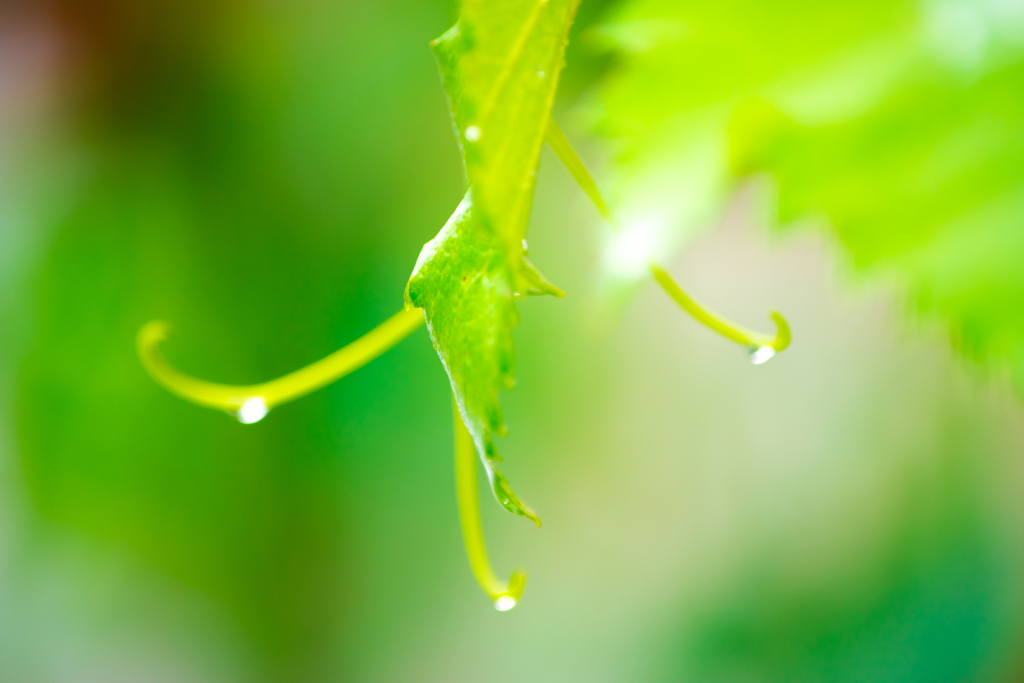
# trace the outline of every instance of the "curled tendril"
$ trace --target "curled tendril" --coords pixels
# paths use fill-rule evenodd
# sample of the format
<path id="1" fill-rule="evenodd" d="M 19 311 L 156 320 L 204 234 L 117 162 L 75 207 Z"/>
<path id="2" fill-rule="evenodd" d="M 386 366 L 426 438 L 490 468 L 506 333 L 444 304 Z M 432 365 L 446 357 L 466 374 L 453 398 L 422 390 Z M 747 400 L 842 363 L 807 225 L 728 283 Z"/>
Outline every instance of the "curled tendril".
<path id="1" fill-rule="evenodd" d="M 725 320 L 703 307 L 685 292 L 662 268 L 652 265 L 650 269 L 653 276 L 660 286 L 686 311 L 694 318 L 705 326 L 730 340 L 746 346 L 756 353 L 761 349 L 770 348 L 773 352 L 779 352 L 790 346 L 791 334 L 788 324 L 781 314 L 772 310 L 770 314 L 777 327 L 774 338 L 749 330 Z"/>
<path id="2" fill-rule="evenodd" d="M 244 423 L 256 422 L 264 417 L 271 408 L 306 395 L 337 380 L 381 355 L 418 328 L 424 321 L 423 311 L 419 309 L 407 309 L 398 313 L 367 334 L 332 354 L 303 368 L 274 380 L 255 385 L 237 386 L 217 384 L 192 377 L 174 368 L 159 351 L 159 346 L 169 335 L 171 328 L 165 321 L 152 321 L 141 328 L 137 337 L 137 349 L 144 367 L 157 382 L 174 394 L 198 405 L 224 411 L 235 416 Z"/>
<path id="3" fill-rule="evenodd" d="M 456 488 L 459 513 L 463 537 L 471 569 L 480 587 L 500 612 L 510 610 L 518 604 L 525 586 L 526 574 L 518 570 L 513 572 L 507 584 L 500 581 L 495 574 L 488 559 L 483 534 L 479 508 L 478 487 L 478 455 L 475 444 L 462 419 L 457 404 L 453 399 L 453 410 Z"/>
<path id="4" fill-rule="evenodd" d="M 771 337 L 749 330 L 730 322 L 699 304 L 674 281 L 662 267 L 652 263 L 649 269 L 655 280 L 678 305 L 696 320 L 708 328 L 726 338 L 747 347 L 755 364 L 763 363 L 789 346 L 791 339 L 791 331 L 785 318 L 775 310 L 769 314 L 776 325 L 776 335 Z M 618 224 L 588 170 L 571 144 L 554 121 L 550 119 L 545 136 L 547 142 L 582 189 L 592 201 L 599 212 L 613 227 L 618 228 Z"/>

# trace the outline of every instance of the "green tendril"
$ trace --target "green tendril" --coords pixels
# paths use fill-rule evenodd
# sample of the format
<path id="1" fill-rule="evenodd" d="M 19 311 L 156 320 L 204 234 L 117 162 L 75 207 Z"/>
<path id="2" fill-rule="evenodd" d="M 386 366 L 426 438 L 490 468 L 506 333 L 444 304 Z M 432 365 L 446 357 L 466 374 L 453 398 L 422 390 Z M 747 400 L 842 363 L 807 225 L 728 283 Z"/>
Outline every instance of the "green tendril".
<path id="1" fill-rule="evenodd" d="M 159 346 L 169 335 L 171 328 L 165 321 L 152 321 L 141 328 L 137 337 L 138 354 L 145 368 L 154 379 L 166 389 L 182 398 L 198 405 L 224 411 L 233 415 L 246 424 L 258 421 L 273 407 L 304 396 L 337 380 L 378 357 L 418 328 L 424 321 L 422 309 L 407 309 L 398 313 L 364 336 L 319 361 L 277 379 L 255 385 L 237 386 L 217 384 L 192 377 L 174 368 L 159 351 Z"/>
<path id="2" fill-rule="evenodd" d="M 701 324 L 724 337 L 747 347 L 755 364 L 763 363 L 789 346 L 791 339 L 791 333 L 788 323 L 780 313 L 771 310 L 770 316 L 776 325 L 776 335 L 772 337 L 752 331 L 730 322 L 696 302 L 658 265 L 651 263 L 649 269 L 655 280 L 679 306 Z M 546 141 L 582 189 L 590 198 L 599 212 L 614 228 L 618 229 L 618 224 L 598 188 L 591 174 L 557 124 L 551 119 L 546 130 Z"/>
<path id="3" fill-rule="evenodd" d="M 658 266 L 652 265 L 650 271 L 657 282 L 677 303 L 697 321 L 726 338 L 750 348 L 754 354 L 768 347 L 775 353 L 780 352 L 789 346 L 791 339 L 791 333 L 788 324 L 781 314 L 772 310 L 770 314 L 778 329 L 774 338 L 749 330 L 723 319 L 716 314 L 703 307 L 685 292 L 671 277 L 668 273 Z"/>
<path id="4" fill-rule="evenodd" d="M 519 601 L 525 586 L 526 576 L 524 572 L 514 571 L 507 584 L 501 582 L 494 573 L 487 555 L 483 534 L 479 508 L 478 487 L 478 453 L 472 438 L 461 417 L 457 403 L 453 400 L 456 490 L 459 513 L 464 542 L 471 569 L 479 585 L 498 611 L 507 611 L 515 607 Z"/>
<path id="5" fill-rule="evenodd" d="M 599 190 L 589 171 L 569 141 L 553 119 L 550 119 L 546 130 L 546 141 L 581 188 L 592 201 L 599 212 L 613 226 L 618 227 L 614 217 Z"/>

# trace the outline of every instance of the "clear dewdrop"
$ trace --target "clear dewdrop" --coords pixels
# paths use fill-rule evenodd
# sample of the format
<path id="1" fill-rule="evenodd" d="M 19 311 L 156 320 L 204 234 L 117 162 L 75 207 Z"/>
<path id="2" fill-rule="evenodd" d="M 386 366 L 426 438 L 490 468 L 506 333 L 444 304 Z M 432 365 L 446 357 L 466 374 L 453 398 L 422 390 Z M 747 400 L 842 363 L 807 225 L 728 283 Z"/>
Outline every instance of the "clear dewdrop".
<path id="1" fill-rule="evenodd" d="M 243 424 L 253 424 L 263 419 L 268 414 L 269 409 L 262 397 L 255 397 L 248 400 L 240 407 L 236 413 L 236 418 Z"/>
<path id="2" fill-rule="evenodd" d="M 479 141 L 482 136 L 482 130 L 479 126 L 475 125 L 471 125 L 466 128 L 465 133 L 465 138 L 470 142 L 475 142 Z"/>
<path id="3" fill-rule="evenodd" d="M 776 352 L 773 347 L 766 345 L 751 348 L 750 353 L 750 360 L 752 364 L 757 365 L 763 364 L 775 356 Z"/>
<path id="4" fill-rule="evenodd" d="M 510 595 L 501 595 L 494 602 L 495 609 L 502 612 L 509 611 L 517 605 L 517 599 Z"/>

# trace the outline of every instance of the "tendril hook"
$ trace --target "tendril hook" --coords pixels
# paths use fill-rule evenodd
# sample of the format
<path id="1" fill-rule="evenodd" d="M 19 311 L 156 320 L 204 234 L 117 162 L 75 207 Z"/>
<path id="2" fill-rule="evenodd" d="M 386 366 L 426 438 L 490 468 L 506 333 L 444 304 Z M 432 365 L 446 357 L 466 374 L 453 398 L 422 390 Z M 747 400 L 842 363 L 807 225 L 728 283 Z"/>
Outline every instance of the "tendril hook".
<path id="1" fill-rule="evenodd" d="M 453 409 L 456 489 L 459 514 L 464 542 L 471 569 L 480 587 L 499 611 L 508 611 L 517 605 L 525 588 L 526 576 L 524 572 L 516 570 L 512 574 L 507 584 L 500 581 L 494 573 L 487 555 L 480 516 L 478 488 L 478 453 L 472 438 L 461 417 L 457 404 L 453 397 Z"/>

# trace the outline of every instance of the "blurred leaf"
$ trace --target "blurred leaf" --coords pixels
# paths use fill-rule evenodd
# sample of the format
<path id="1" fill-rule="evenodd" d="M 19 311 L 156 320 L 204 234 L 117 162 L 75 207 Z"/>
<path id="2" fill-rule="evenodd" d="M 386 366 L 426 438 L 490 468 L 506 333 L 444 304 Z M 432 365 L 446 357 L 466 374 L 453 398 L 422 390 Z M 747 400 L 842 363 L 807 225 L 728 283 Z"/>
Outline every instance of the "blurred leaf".
<path id="1" fill-rule="evenodd" d="M 492 437 L 505 433 L 497 391 L 514 384 L 514 352 L 511 333 L 519 318 L 512 297 L 522 294 L 562 294 L 527 261 L 524 237 L 533 193 L 536 170 L 563 59 L 566 42 L 578 0 L 540 0 L 493 2 L 466 0 L 458 24 L 433 43 L 451 107 L 471 189 L 439 235 L 423 248 L 405 295 L 409 304 L 424 308 L 431 337 L 450 378 L 459 409 L 486 466 L 495 496 L 506 509 L 540 523 L 534 514 L 519 501 L 493 463 L 501 460 Z"/>
<path id="2" fill-rule="evenodd" d="M 767 5 L 741 0 L 715 4 L 649 0 L 631 0 L 587 37 L 597 47 L 617 51 L 622 65 L 604 84 L 590 110 L 594 127 L 613 142 L 612 198 L 635 244 L 652 256 L 674 249 L 714 218 L 736 177 L 767 170 L 778 179 L 782 219 L 824 213 L 859 268 L 894 272 L 907 281 L 921 308 L 948 316 L 960 345 L 974 357 L 1012 365 L 1024 380 L 1024 106 L 1019 95 L 1024 85 L 1024 9 L 1017 3 L 976 0 L 914 3 L 901 0 L 820 4 L 798 0 Z M 610 275 L 628 283 L 641 274 L 612 266 Z"/>
<path id="3" fill-rule="evenodd" d="M 1024 67 L 1024 62 L 998 69 L 965 83 L 957 79 L 923 78 L 896 91 L 868 113 L 851 120 L 812 127 L 776 118 L 777 126 L 753 135 L 741 130 L 735 136 L 749 152 L 736 159 L 741 170 L 770 169 L 779 181 L 781 216 L 791 218 L 810 213 L 826 213 L 857 266 L 874 271 L 893 269 L 909 280 L 920 308 L 949 317 L 959 346 L 975 359 L 1011 363 L 1019 381 L 1024 380 L 1024 98 Z"/>

